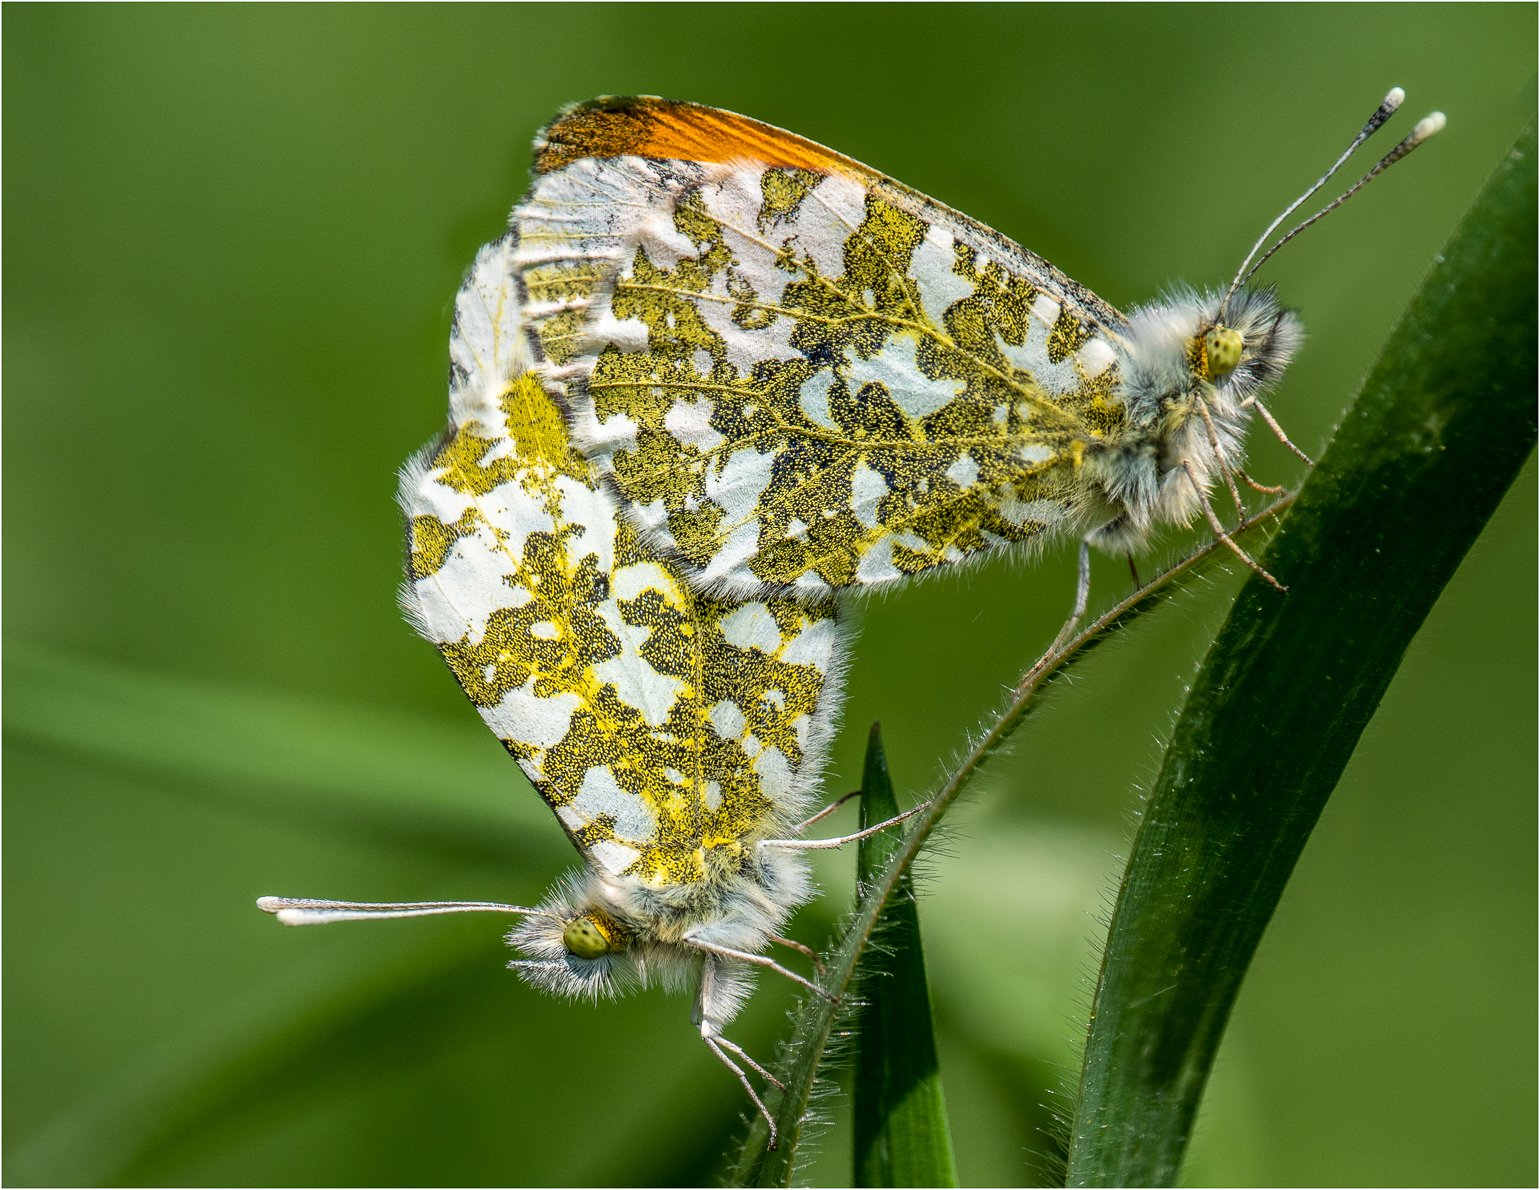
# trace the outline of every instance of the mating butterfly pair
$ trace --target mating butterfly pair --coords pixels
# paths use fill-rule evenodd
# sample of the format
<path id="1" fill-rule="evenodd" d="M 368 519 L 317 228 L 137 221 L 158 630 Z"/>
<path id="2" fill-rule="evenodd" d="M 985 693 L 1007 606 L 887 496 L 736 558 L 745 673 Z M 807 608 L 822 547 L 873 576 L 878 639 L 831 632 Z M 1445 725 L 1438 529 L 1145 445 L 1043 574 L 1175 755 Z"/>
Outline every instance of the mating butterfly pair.
<path id="1" fill-rule="evenodd" d="M 817 988 L 764 954 L 788 919 L 813 893 L 801 852 L 857 838 L 806 839 L 815 782 L 834 723 L 844 660 L 837 597 L 1072 532 L 1083 541 L 1073 624 L 1086 610 L 1089 546 L 1133 550 L 1163 522 L 1185 523 L 1201 512 L 1236 553 L 1207 497 L 1220 480 L 1236 495 L 1245 428 L 1262 392 L 1286 366 L 1301 332 L 1270 291 L 1244 288 L 1263 243 L 1401 103 L 1395 90 L 1329 172 L 1268 229 L 1224 293 L 1184 294 L 1125 315 L 1001 235 L 863 165 L 778 129 L 720 110 L 648 98 L 600 100 L 568 109 L 537 139 L 533 183 L 504 237 L 482 249 L 457 300 L 451 347 L 449 432 L 403 469 L 400 498 L 411 525 L 403 607 L 556 815 L 587 863 L 537 908 L 478 902 L 360 903 L 265 897 L 258 903 L 288 925 L 482 910 L 517 914 L 515 969 L 540 988 L 590 999 L 642 984 L 696 982 L 694 1023 L 770 1120 L 744 1068 L 775 1080 L 724 1035 L 760 965 Z M 1374 168 L 1371 178 L 1443 125 L 1435 114 Z"/>

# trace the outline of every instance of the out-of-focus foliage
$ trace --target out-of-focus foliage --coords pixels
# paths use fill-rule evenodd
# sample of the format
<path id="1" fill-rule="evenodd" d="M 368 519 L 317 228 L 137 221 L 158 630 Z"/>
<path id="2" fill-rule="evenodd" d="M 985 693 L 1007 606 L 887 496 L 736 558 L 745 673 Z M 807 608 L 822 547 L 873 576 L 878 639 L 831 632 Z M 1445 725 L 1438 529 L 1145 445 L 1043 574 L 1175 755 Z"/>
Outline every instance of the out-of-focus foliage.
<path id="1" fill-rule="evenodd" d="M 30 7 L 3 12 L 5 177 L 5 1170 L 11 1184 L 663 1184 L 713 1181 L 745 1102 L 689 1030 L 687 1001 L 654 993 L 596 1009 L 544 1000 L 504 970 L 498 925 L 475 917 L 285 932 L 250 905 L 262 893 L 370 898 L 534 898 L 572 859 L 561 835 L 435 659 L 396 617 L 395 466 L 442 425 L 450 300 L 464 270 L 523 187 L 530 137 L 561 103 L 603 93 L 654 92 L 732 107 L 833 145 L 993 224 L 1124 307 L 1177 280 L 1223 283 L 1263 224 L 1330 159 L 1387 87 L 1406 86 L 1411 117 L 1441 106 L 1449 131 L 1266 268 L 1312 336 L 1272 405 L 1307 450 L 1320 446 L 1415 285 L 1531 107 L 1535 10 L 1514 7 L 1228 9 L 939 6 L 321 8 Z M 1188 1175 L 1194 1182 L 1521 1182 L 1534 1180 L 1534 481 L 1530 471 L 1434 609 L 1315 833 L 1242 992 L 1201 1117 Z M 1052 1168 L 1058 1103 L 1130 808 L 1225 598 L 1197 589 L 1085 663 L 966 805 L 922 883 L 927 962 L 961 1181 L 1004 1185 Z M 1074 579 L 1068 550 L 1026 567 L 1002 564 L 922 585 L 867 608 L 828 789 L 858 785 L 867 723 L 880 716 L 901 799 L 921 795 L 1063 619 Z M 821 868 L 829 897 L 794 923 L 796 937 L 819 943 L 850 896 L 853 856 Z M 735 1035 L 752 1053 L 769 1052 L 790 991 L 766 982 Z M 847 1181 L 846 1129 L 834 1128 L 810 1177 Z M 1292 480 L 1299 467 L 1259 434 L 1253 473 Z M 1122 592 L 1127 568 L 1099 560 L 1094 599 Z"/>

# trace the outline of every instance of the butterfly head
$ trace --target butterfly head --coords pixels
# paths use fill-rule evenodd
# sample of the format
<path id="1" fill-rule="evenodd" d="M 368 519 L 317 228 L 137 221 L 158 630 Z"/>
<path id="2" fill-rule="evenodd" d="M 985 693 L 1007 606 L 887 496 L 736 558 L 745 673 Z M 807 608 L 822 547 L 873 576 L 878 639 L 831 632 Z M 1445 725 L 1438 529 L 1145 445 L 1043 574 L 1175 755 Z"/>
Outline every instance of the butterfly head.
<path id="1" fill-rule="evenodd" d="M 1232 409 L 1271 385 L 1288 365 L 1304 334 L 1295 312 L 1282 308 L 1272 287 L 1240 290 L 1222 307 L 1217 295 L 1210 294 L 1199 300 L 1192 314 L 1194 321 L 1184 351 L 1188 374 L 1186 390 L 1220 409 Z"/>
<path id="2" fill-rule="evenodd" d="M 1211 413 L 1228 417 L 1278 379 L 1301 341 L 1302 329 L 1296 314 L 1281 306 L 1272 288 L 1243 289 L 1229 297 L 1227 309 L 1221 309 L 1221 294 L 1180 291 L 1135 312 L 1126 331 L 1127 400 L 1136 423 L 1153 428 L 1159 437 L 1168 437 L 1199 416 L 1199 402 Z"/>
<path id="3" fill-rule="evenodd" d="M 635 954 L 638 940 L 635 931 L 613 912 L 604 898 L 602 883 L 590 875 L 565 881 L 554 890 L 535 912 L 523 918 L 507 935 L 507 942 L 526 956 L 508 965 L 534 986 L 559 995 L 594 1000 L 622 994 L 639 983 Z"/>
<path id="4" fill-rule="evenodd" d="M 1179 291 L 1134 312 L 1123 333 L 1124 394 L 1129 414 L 1129 431 L 1118 441 L 1109 441 L 1087 460 L 1117 517 L 1099 539 L 1109 549 L 1137 548 L 1157 523 L 1186 523 L 1199 509 L 1201 496 L 1220 475 L 1240 469 L 1253 402 L 1282 374 L 1303 337 L 1297 315 L 1283 308 L 1271 288 L 1241 289 L 1226 299 L 1218 292 Z"/>
<path id="5" fill-rule="evenodd" d="M 566 923 L 561 940 L 569 956 L 585 960 L 594 960 L 626 950 L 629 933 L 616 920 L 600 910 L 592 910 Z"/>

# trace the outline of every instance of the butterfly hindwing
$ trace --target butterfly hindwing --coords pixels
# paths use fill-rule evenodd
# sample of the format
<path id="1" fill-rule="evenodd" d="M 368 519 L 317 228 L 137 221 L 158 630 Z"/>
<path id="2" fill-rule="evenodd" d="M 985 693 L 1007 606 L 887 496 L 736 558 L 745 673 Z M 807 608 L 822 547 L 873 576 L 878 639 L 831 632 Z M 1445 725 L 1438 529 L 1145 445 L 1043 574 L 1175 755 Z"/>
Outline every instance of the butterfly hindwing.
<path id="1" fill-rule="evenodd" d="M 742 593 L 789 586 L 804 594 L 882 584 L 1036 534 L 1082 514 L 1076 471 L 1086 444 L 1118 430 L 1127 410 L 1110 396 L 1117 379 L 1112 348 L 1123 319 L 1116 311 L 997 233 L 855 162 L 781 130 L 714 109 L 642 99 L 598 101 L 564 113 L 537 144 L 535 184 L 515 215 L 515 269 L 526 292 L 529 332 L 543 378 L 564 393 L 577 437 L 648 537 L 685 561 L 698 587 Z"/>
<path id="2" fill-rule="evenodd" d="M 685 885 L 706 879 L 712 863 L 734 863 L 735 850 L 794 821 L 830 727 L 838 684 L 839 636 L 830 605 L 799 606 L 786 599 L 742 600 L 704 596 L 683 580 L 676 564 L 643 543 L 589 463 L 570 447 L 562 414 L 527 364 L 509 236 L 483 249 L 457 301 L 452 349 L 450 433 L 403 471 L 401 498 L 409 519 L 409 576 L 402 600 L 417 630 L 437 645 L 467 695 L 581 848 L 601 870 L 658 885 Z"/>

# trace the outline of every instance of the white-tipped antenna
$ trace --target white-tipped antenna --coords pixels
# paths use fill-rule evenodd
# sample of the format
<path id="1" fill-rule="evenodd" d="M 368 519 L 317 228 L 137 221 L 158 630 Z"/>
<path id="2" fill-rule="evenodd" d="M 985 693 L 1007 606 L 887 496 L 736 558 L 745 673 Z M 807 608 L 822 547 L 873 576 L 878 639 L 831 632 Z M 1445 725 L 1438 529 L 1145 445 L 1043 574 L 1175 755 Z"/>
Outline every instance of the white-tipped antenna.
<path id="1" fill-rule="evenodd" d="M 1325 185 L 1365 141 L 1385 123 L 1404 101 L 1405 91 L 1399 87 L 1393 87 L 1348 146 L 1325 173 L 1276 217 L 1253 245 L 1242 262 L 1219 307 L 1219 319 L 1223 322 L 1230 300 L 1239 288 L 1284 241 L 1277 243 L 1253 267 L 1252 262 L 1272 234 L 1302 205 Z M 1348 194 L 1357 190 L 1372 177 L 1415 147 L 1415 141 L 1411 145 L 1404 142 L 1352 189 Z M 1287 236 L 1285 240 L 1304 228 L 1302 224 Z M 1442 116 L 1438 115 L 1438 127 L 1442 127 Z M 1438 130 L 1435 126 L 1422 139 Z M 1422 130 L 1428 119 L 1417 126 Z M 1327 213 L 1323 210 L 1315 218 Z"/>
<path id="2" fill-rule="evenodd" d="M 1325 173 L 1311 186 L 1283 210 L 1269 225 L 1254 244 L 1243 260 L 1220 306 L 1221 314 L 1227 309 L 1228 302 L 1240 285 L 1250 263 L 1276 229 L 1305 202 L 1323 187 L 1361 145 L 1391 117 L 1405 99 L 1405 91 L 1399 87 L 1393 87 L 1353 140 Z"/>
<path id="3" fill-rule="evenodd" d="M 1344 203 L 1373 179 L 1445 127 L 1447 121 L 1444 113 L 1436 111 L 1419 121 L 1411 133 L 1400 142 L 1357 182 L 1336 199 L 1290 230 L 1259 258 L 1237 283 L 1242 285 L 1278 250 L 1304 230 Z"/>
<path id="4" fill-rule="evenodd" d="M 280 923 L 290 926 L 321 924 L 345 921 L 418 917 L 467 912 L 493 912 L 520 915 L 547 915 L 533 909 L 503 903 L 463 901 L 377 903 L 350 902 L 320 899 L 264 896 L 257 900 L 258 908 L 277 917 Z"/>

